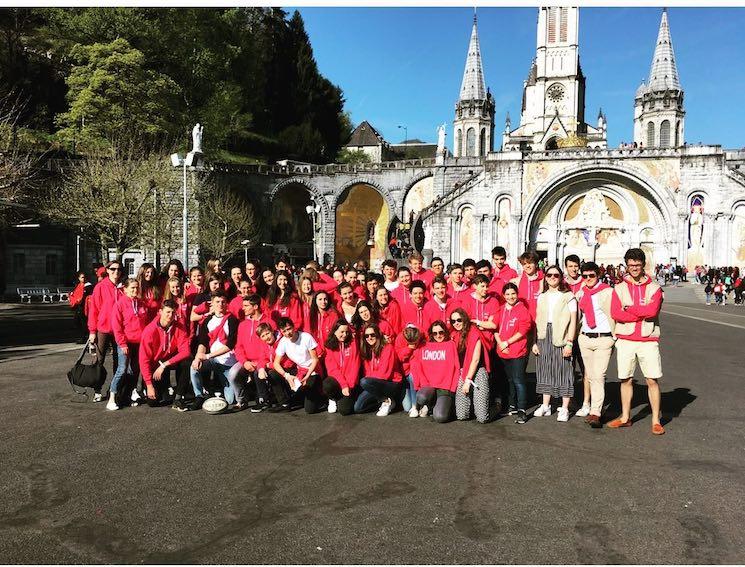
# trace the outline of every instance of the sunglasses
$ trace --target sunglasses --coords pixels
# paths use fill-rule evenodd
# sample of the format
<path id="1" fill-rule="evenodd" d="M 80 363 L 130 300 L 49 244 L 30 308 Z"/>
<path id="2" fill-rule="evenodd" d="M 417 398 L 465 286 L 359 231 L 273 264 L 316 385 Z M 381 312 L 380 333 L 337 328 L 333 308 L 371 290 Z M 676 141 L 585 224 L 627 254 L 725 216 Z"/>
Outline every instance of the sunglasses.
<path id="1" fill-rule="evenodd" d="M 373 333 L 365 333 L 364 337 L 368 339 L 371 338 L 376 338 L 376 335 Z"/>
<path id="2" fill-rule="evenodd" d="M 561 276 L 557 273 L 549 273 L 545 275 L 547 276 L 545 277 L 550 278 L 558 278 Z"/>
<path id="3" fill-rule="evenodd" d="M 444 336 L 445 334 L 445 332 L 443 331 L 433 331 L 431 334 L 434 336 Z"/>
<path id="4" fill-rule="evenodd" d="M 111 267 L 107 269 L 109 270 L 107 271 L 115 272 L 119 272 L 123 270 L 121 268 L 117 268 Z"/>
<path id="5" fill-rule="evenodd" d="M 582 274 L 581 277 L 585 279 L 593 278 L 597 277 L 597 275 L 593 273 L 589 274 Z"/>
<path id="6" fill-rule="evenodd" d="M 450 321 L 452 324 L 459 323 L 463 322 L 463 319 L 461 318 L 451 318 Z"/>

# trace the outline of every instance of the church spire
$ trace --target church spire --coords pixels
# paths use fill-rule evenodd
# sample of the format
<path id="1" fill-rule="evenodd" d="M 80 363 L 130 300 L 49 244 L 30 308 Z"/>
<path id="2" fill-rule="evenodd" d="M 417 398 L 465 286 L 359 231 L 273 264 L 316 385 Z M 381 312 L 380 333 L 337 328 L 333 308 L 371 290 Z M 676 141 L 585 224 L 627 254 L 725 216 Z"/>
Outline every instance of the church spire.
<path id="1" fill-rule="evenodd" d="M 648 87 L 654 91 L 661 91 L 669 89 L 681 90 L 681 87 L 675 60 L 668 20 L 667 10 L 663 9 L 655 51 L 650 72 Z"/>
<path id="2" fill-rule="evenodd" d="M 484 100 L 486 97 L 486 93 L 477 27 L 477 18 L 475 13 L 468 51 L 467 59 L 460 91 L 460 100 Z"/>

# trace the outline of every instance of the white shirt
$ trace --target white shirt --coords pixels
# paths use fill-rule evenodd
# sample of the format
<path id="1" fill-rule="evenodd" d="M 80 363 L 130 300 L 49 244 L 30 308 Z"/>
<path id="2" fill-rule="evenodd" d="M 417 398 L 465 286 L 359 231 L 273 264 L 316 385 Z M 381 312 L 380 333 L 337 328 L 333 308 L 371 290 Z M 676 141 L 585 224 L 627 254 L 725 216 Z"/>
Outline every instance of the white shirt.
<path id="1" fill-rule="evenodd" d="M 563 294 L 557 291 L 546 291 L 547 309 L 547 323 L 552 323 L 553 315 L 556 305 L 561 298 Z M 577 304 L 576 299 L 573 297 L 567 304 L 570 313 L 577 313 Z"/>
<path id="2" fill-rule="evenodd" d="M 390 281 L 386 280 L 384 283 L 384 287 L 390 292 L 391 292 L 396 289 L 400 285 L 398 281 Z"/>
<path id="3" fill-rule="evenodd" d="M 233 350 L 227 351 L 227 353 L 211 358 L 216 362 L 223 365 L 230 366 L 234 365 L 237 361 Z M 219 317 L 213 316 L 207 324 L 208 332 L 212 332 L 221 324 L 225 325 L 225 332 L 228 333 L 227 323 L 228 319 L 227 316 Z M 217 338 L 210 347 L 210 354 L 218 349 L 226 346 Z"/>
<path id="4" fill-rule="evenodd" d="M 595 328 L 590 328 L 585 317 L 582 318 L 581 329 L 581 333 L 610 333 L 611 331 L 610 325 L 605 313 L 601 310 L 597 295 L 591 296 L 591 300 L 595 317 L 595 321 L 596 325 Z"/>
<path id="5" fill-rule="evenodd" d="M 318 347 L 316 340 L 310 334 L 303 332 L 298 332 L 295 342 L 283 336 L 280 340 L 274 354 L 281 357 L 285 355 L 299 367 L 308 368 L 312 362 L 312 358 L 309 351 Z"/>

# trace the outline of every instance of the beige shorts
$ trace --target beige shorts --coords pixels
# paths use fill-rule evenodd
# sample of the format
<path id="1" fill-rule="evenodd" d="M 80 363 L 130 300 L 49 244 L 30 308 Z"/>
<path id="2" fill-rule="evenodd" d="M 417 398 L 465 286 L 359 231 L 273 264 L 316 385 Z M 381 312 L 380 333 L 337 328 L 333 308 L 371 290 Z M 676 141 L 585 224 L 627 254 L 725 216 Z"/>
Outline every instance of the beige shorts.
<path id="1" fill-rule="evenodd" d="M 652 341 L 645 342 L 628 340 L 619 338 L 616 342 L 616 351 L 619 380 L 624 380 L 633 376 L 636 368 L 637 360 L 644 377 L 648 379 L 660 379 L 662 376 L 661 358 L 658 341 Z"/>

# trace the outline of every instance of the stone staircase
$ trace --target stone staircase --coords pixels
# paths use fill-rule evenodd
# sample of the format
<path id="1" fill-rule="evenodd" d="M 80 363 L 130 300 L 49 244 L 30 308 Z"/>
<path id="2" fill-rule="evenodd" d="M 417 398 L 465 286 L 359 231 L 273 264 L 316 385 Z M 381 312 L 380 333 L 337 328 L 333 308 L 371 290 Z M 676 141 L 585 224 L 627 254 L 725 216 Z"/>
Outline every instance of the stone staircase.
<path id="1" fill-rule="evenodd" d="M 412 226 L 417 226 L 418 223 L 425 220 L 467 192 L 481 181 L 485 174 L 482 170 L 471 175 L 463 181 L 458 183 L 453 189 L 436 199 L 428 206 L 422 209 L 417 216 Z"/>

